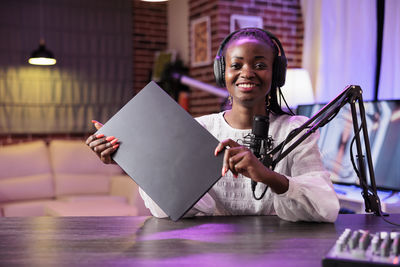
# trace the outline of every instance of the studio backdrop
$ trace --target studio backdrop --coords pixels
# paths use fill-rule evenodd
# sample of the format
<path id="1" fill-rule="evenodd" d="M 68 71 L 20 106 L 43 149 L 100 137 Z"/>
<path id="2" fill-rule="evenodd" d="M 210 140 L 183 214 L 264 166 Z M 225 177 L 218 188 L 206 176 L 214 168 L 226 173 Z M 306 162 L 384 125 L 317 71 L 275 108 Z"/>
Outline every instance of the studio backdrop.
<path id="1" fill-rule="evenodd" d="M 106 121 L 133 96 L 132 83 L 132 13 L 130 0 L 90 0 L 86 1 L 76 0 L 3 0 L 0 10 L 0 51 L 0 134 L 34 133 L 86 133 L 94 130 L 91 120 Z M 45 40 L 47 48 L 52 51 L 57 61 L 55 66 L 39 66 L 29 65 L 27 61 L 32 51 L 38 48 L 40 37 Z"/>

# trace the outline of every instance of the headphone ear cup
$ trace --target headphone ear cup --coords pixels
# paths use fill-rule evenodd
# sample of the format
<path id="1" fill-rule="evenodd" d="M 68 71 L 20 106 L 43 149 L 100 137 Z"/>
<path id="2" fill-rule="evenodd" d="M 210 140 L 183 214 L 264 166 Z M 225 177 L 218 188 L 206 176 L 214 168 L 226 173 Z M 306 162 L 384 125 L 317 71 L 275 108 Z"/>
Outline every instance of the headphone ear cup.
<path id="1" fill-rule="evenodd" d="M 286 57 L 282 56 L 279 56 L 275 58 L 273 74 L 273 79 L 278 87 L 282 87 L 285 83 L 286 73 L 287 65 L 287 61 Z"/>
<path id="2" fill-rule="evenodd" d="M 225 61 L 223 56 L 218 56 L 214 61 L 214 74 L 217 85 L 221 87 L 225 87 Z"/>

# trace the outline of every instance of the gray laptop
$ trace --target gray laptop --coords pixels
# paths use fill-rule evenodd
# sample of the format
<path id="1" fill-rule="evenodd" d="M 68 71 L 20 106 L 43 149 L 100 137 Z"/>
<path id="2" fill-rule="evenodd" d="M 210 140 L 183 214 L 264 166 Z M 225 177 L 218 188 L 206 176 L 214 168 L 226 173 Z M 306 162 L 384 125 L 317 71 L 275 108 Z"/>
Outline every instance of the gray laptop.
<path id="1" fill-rule="evenodd" d="M 223 153 L 215 157 L 213 152 L 219 141 L 214 137 L 196 121 L 154 82 L 150 82 L 103 126 L 98 132 L 108 136 L 112 135 L 120 139 L 120 147 L 113 155 L 113 159 L 158 205 L 174 222 L 180 218 L 220 179 L 223 159 Z"/>

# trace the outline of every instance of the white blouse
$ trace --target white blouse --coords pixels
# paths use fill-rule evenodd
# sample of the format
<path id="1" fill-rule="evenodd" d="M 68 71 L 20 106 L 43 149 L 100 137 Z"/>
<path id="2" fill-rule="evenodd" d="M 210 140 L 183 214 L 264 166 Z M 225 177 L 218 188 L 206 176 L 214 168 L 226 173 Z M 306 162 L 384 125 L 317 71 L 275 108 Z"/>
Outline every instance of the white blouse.
<path id="1" fill-rule="evenodd" d="M 319 132 L 312 134 L 277 164 L 274 171 L 286 176 L 289 181 L 289 190 L 282 194 L 274 193 L 269 187 L 262 200 L 254 200 L 251 188 L 251 179 L 240 174 L 238 178 L 234 178 L 230 170 L 209 190 L 185 216 L 204 215 L 276 215 L 285 220 L 292 221 L 304 221 L 335 222 L 339 209 L 339 202 L 330 179 L 329 173 L 324 169 L 317 143 Z M 224 112 L 214 114 L 202 116 L 196 119 L 200 123 L 214 136 L 221 141 L 229 138 L 235 141 L 243 140 L 246 135 L 251 133 L 251 129 L 234 129 L 225 120 L 223 116 Z M 271 114 L 269 132 L 274 141 L 274 146 L 278 145 L 286 138 L 290 131 L 302 125 L 307 119 L 306 117 L 285 115 L 275 116 Z M 139 191 L 146 205 L 154 216 L 163 218 L 167 216 L 158 206 L 141 188 Z M 256 191 L 256 196 L 260 196 L 266 186 L 259 182 Z M 292 143 L 290 141 L 286 147 Z"/>

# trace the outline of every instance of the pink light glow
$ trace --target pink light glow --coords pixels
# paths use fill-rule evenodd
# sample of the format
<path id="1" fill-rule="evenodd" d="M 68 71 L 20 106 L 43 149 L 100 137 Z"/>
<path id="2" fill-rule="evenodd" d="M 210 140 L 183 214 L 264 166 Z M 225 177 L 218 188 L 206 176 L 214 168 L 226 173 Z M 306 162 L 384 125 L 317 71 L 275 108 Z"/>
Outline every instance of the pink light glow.
<path id="1" fill-rule="evenodd" d="M 153 240 L 176 239 L 185 239 L 197 241 L 210 242 L 224 242 L 224 236 L 237 231 L 233 225 L 225 224 L 201 224 L 203 225 L 194 226 L 189 228 L 169 231 L 158 232 L 143 236 L 138 240 L 144 241 Z"/>

